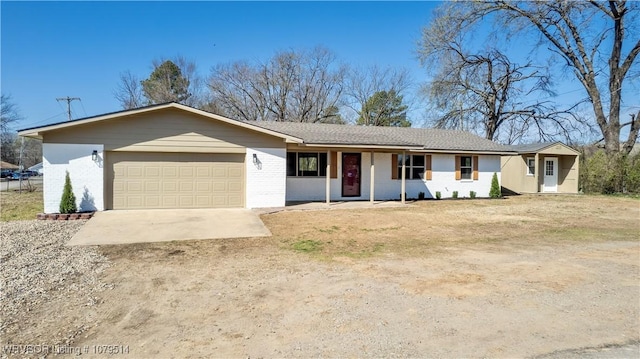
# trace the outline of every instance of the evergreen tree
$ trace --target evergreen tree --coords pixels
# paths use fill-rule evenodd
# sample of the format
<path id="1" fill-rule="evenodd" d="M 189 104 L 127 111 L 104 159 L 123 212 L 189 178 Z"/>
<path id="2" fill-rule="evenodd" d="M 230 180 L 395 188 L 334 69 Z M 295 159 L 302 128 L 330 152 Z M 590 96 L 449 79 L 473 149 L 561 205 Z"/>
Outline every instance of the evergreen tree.
<path id="1" fill-rule="evenodd" d="M 403 104 L 403 97 L 394 90 L 388 91 L 378 91 L 369 98 L 363 106 L 357 122 L 358 125 L 381 126 L 410 127 L 411 123 L 407 118 L 407 106 Z"/>
<path id="2" fill-rule="evenodd" d="M 498 179 L 497 174 L 494 172 L 492 180 L 491 185 L 490 193 L 489 194 L 490 198 L 500 198 L 502 197 L 501 190 Z"/>
<path id="3" fill-rule="evenodd" d="M 60 204 L 60 213 L 66 214 L 73 213 L 77 212 L 76 200 L 72 187 L 68 170 L 66 173 L 64 188 Z"/>

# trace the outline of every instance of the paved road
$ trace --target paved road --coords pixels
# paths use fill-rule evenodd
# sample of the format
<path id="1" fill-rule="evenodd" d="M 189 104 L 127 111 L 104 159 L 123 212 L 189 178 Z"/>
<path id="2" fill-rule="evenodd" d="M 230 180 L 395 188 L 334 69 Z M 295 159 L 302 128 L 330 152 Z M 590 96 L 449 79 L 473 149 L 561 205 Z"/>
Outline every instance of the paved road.
<path id="1" fill-rule="evenodd" d="M 0 183 L 0 191 L 16 190 L 20 190 L 20 181 L 18 180 L 7 181 L 6 179 L 2 179 Z M 33 186 L 40 188 L 42 188 L 42 184 L 43 178 L 41 177 L 31 177 L 28 181 L 25 179 L 22 180 L 22 189 L 26 189 L 29 183 Z"/>

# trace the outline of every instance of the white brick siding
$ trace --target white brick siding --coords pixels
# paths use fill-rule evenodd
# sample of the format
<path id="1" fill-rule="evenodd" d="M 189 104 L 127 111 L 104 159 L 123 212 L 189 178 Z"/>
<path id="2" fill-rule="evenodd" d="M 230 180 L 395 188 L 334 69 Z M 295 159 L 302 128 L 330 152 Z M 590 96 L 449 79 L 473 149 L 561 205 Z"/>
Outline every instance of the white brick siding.
<path id="1" fill-rule="evenodd" d="M 79 211 L 104 211 L 104 165 L 103 144 L 55 144 L 43 143 L 43 166 L 44 174 L 43 185 L 44 213 L 58 213 L 65 180 L 66 171 L 68 171 Z M 91 155 L 94 150 L 98 151 L 98 161 L 94 162 Z"/>
<path id="2" fill-rule="evenodd" d="M 280 207 L 285 205 L 286 182 L 286 151 L 284 147 L 282 148 L 247 148 L 246 157 L 246 208 L 275 207 Z M 258 163 L 254 164 L 253 154 L 256 154 Z"/>
<path id="3" fill-rule="evenodd" d="M 493 174 L 495 171 L 500 179 L 500 155 L 479 155 L 478 164 L 478 180 L 455 180 L 455 154 L 432 154 L 432 180 L 406 180 L 406 192 L 408 198 L 417 198 L 420 191 L 424 192 L 426 198 L 435 198 L 437 190 L 441 192 L 442 198 L 452 197 L 453 191 L 457 191 L 460 198 L 470 196 L 470 191 L 475 191 L 478 197 L 488 197 Z M 391 153 L 375 153 L 374 161 L 375 167 L 375 200 L 382 200 L 399 199 L 401 192 L 401 179 L 391 180 Z M 325 201 L 325 177 L 287 177 L 287 190 L 286 197 L 287 201 Z M 341 197 L 341 153 L 338 153 L 338 179 L 331 179 L 331 200 L 368 200 L 370 196 L 370 152 L 363 152 L 361 159 L 361 197 Z"/>

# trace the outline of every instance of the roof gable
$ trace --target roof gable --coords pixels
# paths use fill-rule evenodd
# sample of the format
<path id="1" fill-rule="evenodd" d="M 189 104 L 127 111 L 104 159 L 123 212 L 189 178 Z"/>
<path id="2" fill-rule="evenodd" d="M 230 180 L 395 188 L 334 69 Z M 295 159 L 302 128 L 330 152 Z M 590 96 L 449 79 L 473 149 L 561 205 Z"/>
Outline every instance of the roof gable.
<path id="1" fill-rule="evenodd" d="M 288 135 L 271 131 L 260 127 L 254 126 L 249 123 L 235 120 L 174 102 L 160 104 L 139 108 L 115 112 L 84 118 L 36 127 L 19 130 L 17 135 L 28 137 L 41 138 L 43 132 L 68 128 L 86 124 L 124 118 L 125 117 L 169 109 L 177 109 L 229 124 L 241 127 L 273 136 L 282 138 L 290 142 L 299 143 L 301 140 Z"/>
<path id="2" fill-rule="evenodd" d="M 536 143 L 517 145 L 513 145 L 509 146 L 512 150 L 520 154 L 529 153 L 561 154 L 579 154 L 579 152 L 561 142 L 558 141 L 554 142 Z"/>

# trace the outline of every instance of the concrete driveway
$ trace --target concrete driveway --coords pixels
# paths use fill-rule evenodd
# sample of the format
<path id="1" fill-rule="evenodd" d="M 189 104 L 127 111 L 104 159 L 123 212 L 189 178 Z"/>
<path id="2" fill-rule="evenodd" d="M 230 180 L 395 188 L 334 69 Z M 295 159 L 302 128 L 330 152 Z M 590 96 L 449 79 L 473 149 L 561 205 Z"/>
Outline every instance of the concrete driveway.
<path id="1" fill-rule="evenodd" d="M 74 235 L 67 245 L 86 245 L 119 244 L 208 239 L 236 238 L 251 237 L 271 236 L 270 231 L 266 228 L 256 212 L 246 209 L 197 209 L 167 210 L 159 209 L 157 210 L 122 210 L 98 212 Z"/>

